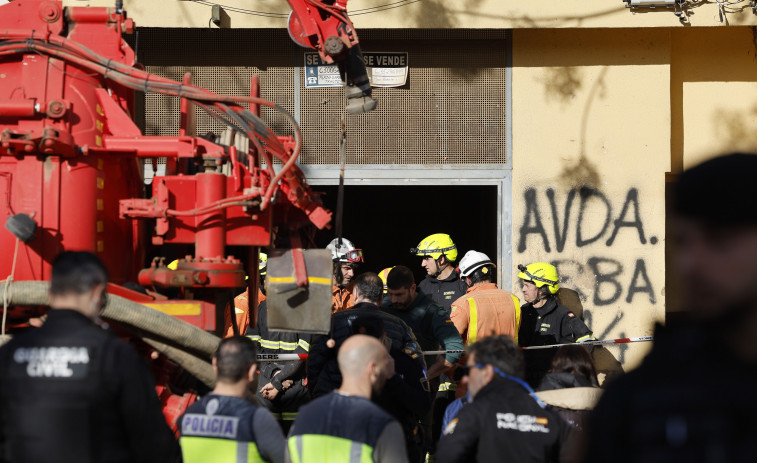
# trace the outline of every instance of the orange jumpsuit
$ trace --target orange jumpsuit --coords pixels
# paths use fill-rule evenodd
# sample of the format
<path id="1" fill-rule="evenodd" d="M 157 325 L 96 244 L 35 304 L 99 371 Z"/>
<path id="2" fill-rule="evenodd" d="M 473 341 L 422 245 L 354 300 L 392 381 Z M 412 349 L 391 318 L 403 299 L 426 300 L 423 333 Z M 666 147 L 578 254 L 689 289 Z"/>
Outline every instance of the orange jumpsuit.
<path id="1" fill-rule="evenodd" d="M 335 285 L 332 288 L 332 313 L 338 312 L 352 308 L 355 304 L 353 290 L 353 285 L 348 285 L 347 287 L 341 288 Z"/>

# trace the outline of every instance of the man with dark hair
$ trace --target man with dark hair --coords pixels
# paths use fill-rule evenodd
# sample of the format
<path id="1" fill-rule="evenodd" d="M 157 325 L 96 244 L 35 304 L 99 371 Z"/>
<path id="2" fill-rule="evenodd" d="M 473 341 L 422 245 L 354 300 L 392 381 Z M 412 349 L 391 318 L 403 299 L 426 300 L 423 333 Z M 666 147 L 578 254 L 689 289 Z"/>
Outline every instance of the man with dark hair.
<path id="1" fill-rule="evenodd" d="M 0 461 L 27 462 L 57 461 L 84 462 L 104 461 L 115 462 L 177 462 L 181 454 L 178 445 L 162 414 L 153 378 L 145 363 L 132 347 L 121 341 L 100 326 L 100 314 L 106 303 L 107 272 L 101 261 L 92 253 L 65 251 L 53 261 L 49 298 L 50 311 L 42 327 L 17 336 L 0 349 Z"/>
<path id="2" fill-rule="evenodd" d="M 565 458 L 570 429 L 568 424 L 556 414 L 544 408 L 543 404 L 535 398 L 535 393 L 521 378 L 523 371 L 523 358 L 517 346 L 508 336 L 500 335 L 482 339 L 470 346 L 463 379 L 467 386 L 471 402 L 462 408 L 457 417 L 450 421 L 437 447 L 436 462 L 503 461 L 556 462 Z"/>
<path id="3" fill-rule="evenodd" d="M 668 241 L 673 241 L 673 275 L 679 277 L 686 311 L 656 327 L 652 351 L 638 368 L 611 383 L 590 418 L 588 461 L 636 462 L 641 461 L 675 461 L 698 462 L 711 461 L 746 462 L 755 460 L 754 444 L 757 433 L 757 400 L 753 397 L 757 386 L 757 217 L 757 210 L 747 204 L 757 196 L 757 155 L 736 153 L 709 160 L 682 173 L 673 188 L 672 222 L 674 232 Z"/>
<path id="4" fill-rule="evenodd" d="M 404 439 L 401 427 L 389 414 L 370 401 L 371 397 L 381 389 L 388 378 L 394 375 L 393 361 L 382 344 L 377 339 L 357 333 L 345 341 L 339 350 L 338 361 L 343 380 L 339 389 L 315 400 L 302 408 L 290 433 L 287 449 L 287 461 L 305 463 L 369 461 L 379 463 L 407 463 L 404 445 Z"/>
<path id="5" fill-rule="evenodd" d="M 257 363 L 255 342 L 243 336 L 235 336 L 221 340 L 211 363 L 218 377 L 213 391 L 191 406 L 179 420 L 180 442 L 185 463 L 217 461 L 261 461 L 280 462 L 284 461 L 285 439 L 275 419 L 267 409 L 253 405 L 244 399 L 245 395 L 255 378 Z"/>
<path id="6" fill-rule="evenodd" d="M 424 351 L 432 351 L 442 348 L 449 351 L 462 351 L 463 345 L 461 338 L 450 318 L 450 313 L 432 301 L 417 289 L 412 271 L 404 266 L 396 266 L 389 273 L 387 279 L 388 299 L 380 309 L 403 320 L 413 331 Z M 428 378 L 435 378 L 448 369 L 461 357 L 461 353 L 449 353 L 442 356 L 438 356 L 428 369 Z"/>
<path id="7" fill-rule="evenodd" d="M 423 371 L 426 366 L 421 353 L 421 349 L 411 329 L 400 319 L 379 310 L 378 306 L 383 288 L 383 281 L 374 273 L 364 273 L 357 276 L 354 282 L 355 298 L 356 305 L 352 309 L 332 314 L 332 330 L 331 337 L 325 335 L 315 338 L 308 357 L 307 366 L 307 382 L 314 398 L 326 394 L 339 387 L 342 379 L 337 362 L 336 353 L 343 342 L 354 333 L 353 324 L 355 320 L 361 317 L 377 317 L 382 321 L 387 338 L 392 342 L 392 349 L 401 352 L 412 360 L 416 368 Z M 333 346 L 329 347 L 329 340 L 333 341 Z"/>

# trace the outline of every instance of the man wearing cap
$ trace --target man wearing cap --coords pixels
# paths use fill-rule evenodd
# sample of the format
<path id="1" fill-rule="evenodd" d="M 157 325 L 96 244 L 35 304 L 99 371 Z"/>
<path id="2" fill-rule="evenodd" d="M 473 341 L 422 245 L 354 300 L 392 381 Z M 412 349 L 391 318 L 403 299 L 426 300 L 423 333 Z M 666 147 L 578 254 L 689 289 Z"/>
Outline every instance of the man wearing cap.
<path id="1" fill-rule="evenodd" d="M 478 339 L 494 335 L 508 335 L 517 343 L 520 324 L 520 303 L 517 297 L 507 290 L 501 289 L 492 281 L 495 273 L 495 266 L 489 257 L 481 252 L 471 250 L 466 253 L 460 263 L 461 276 L 468 285 L 467 293 L 452 303 L 452 309 L 451 318 L 466 345 L 474 344 Z"/>
<path id="2" fill-rule="evenodd" d="M 671 274 L 680 280 L 683 311 L 655 328 L 653 349 L 639 367 L 610 384 L 591 417 L 587 461 L 637 462 L 666 461 L 703 462 L 707 461 L 754 462 L 757 428 L 757 341 L 757 210 L 748 204 L 757 196 L 757 157 L 753 154 L 732 154 L 709 160 L 682 173 L 673 188 L 672 218 L 674 247 Z"/>

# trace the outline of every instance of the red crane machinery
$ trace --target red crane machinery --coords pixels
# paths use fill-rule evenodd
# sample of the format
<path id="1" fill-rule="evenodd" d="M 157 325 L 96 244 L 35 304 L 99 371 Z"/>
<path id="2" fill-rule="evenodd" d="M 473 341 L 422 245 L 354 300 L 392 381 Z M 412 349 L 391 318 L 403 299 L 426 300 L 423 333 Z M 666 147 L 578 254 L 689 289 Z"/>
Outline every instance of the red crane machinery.
<path id="1" fill-rule="evenodd" d="M 52 259 L 64 249 L 96 252 L 110 272 L 112 299 L 102 315 L 115 322 L 125 337 L 139 334 L 150 347 L 142 345 L 151 355 L 167 417 L 172 423 L 195 398 L 184 369 L 206 383 L 213 382 L 207 362 L 218 339 L 206 331 L 222 332 L 224 317 L 233 321 L 228 297 L 234 290 L 249 284 L 251 300 L 257 295 L 257 249 L 270 246 L 279 238 L 298 249 L 310 230 L 328 226 L 331 216 L 307 184 L 296 162 L 304 143 L 295 119 L 279 105 L 261 98 L 254 79 L 249 97 L 223 96 L 192 85 L 190 75 L 180 83 L 148 73 L 136 66 L 134 52 L 121 37 L 135 28 L 118 1 L 115 8 L 63 7 L 60 1 L 16 0 L 0 7 L 0 217 L 8 230 L 0 230 L 0 277 L 9 276 L 0 286 L 3 296 L 2 335 L 36 324 L 45 311 L 45 280 L 49 280 Z M 288 23 L 291 37 L 300 45 L 316 49 L 324 61 L 338 63 L 347 83 L 347 112 L 360 113 L 374 108 L 357 36 L 346 13 L 347 0 L 288 0 L 293 10 Z M 144 136 L 133 121 L 135 91 L 154 92 L 181 97 L 181 128 L 179 136 Z M 250 141 L 246 153 L 193 135 L 191 122 L 195 107 L 201 108 Z M 293 136 L 279 137 L 260 119 L 260 106 L 280 112 L 292 126 Z M 160 157 L 166 159 L 166 175 L 154 177 L 149 195 L 144 193 L 143 163 Z M 189 250 L 172 271 L 159 256 L 146 261 L 166 244 Z M 291 252 L 298 284 L 307 284 L 303 252 Z M 227 253 L 227 246 L 245 246 L 250 252 L 246 262 Z M 146 294 L 122 286 L 132 281 L 157 290 Z M 159 294 L 173 291 L 174 298 Z"/>

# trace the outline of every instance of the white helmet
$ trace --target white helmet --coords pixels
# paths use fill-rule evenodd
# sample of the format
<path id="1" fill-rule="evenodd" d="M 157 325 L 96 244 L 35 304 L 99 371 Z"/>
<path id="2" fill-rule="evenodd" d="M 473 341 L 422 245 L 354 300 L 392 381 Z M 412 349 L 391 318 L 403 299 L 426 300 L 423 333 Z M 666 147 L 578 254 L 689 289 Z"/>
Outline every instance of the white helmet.
<path id="1" fill-rule="evenodd" d="M 354 244 L 345 238 L 341 238 L 341 247 L 338 243 L 339 238 L 334 238 L 328 245 L 326 249 L 331 251 L 332 260 L 345 263 L 360 263 L 364 262 L 362 250 L 355 248 Z"/>
<path id="2" fill-rule="evenodd" d="M 469 250 L 460 261 L 460 269 L 462 277 L 466 277 L 470 275 L 476 270 L 484 266 L 490 265 L 494 265 L 490 258 L 485 254 L 481 252 Z"/>

